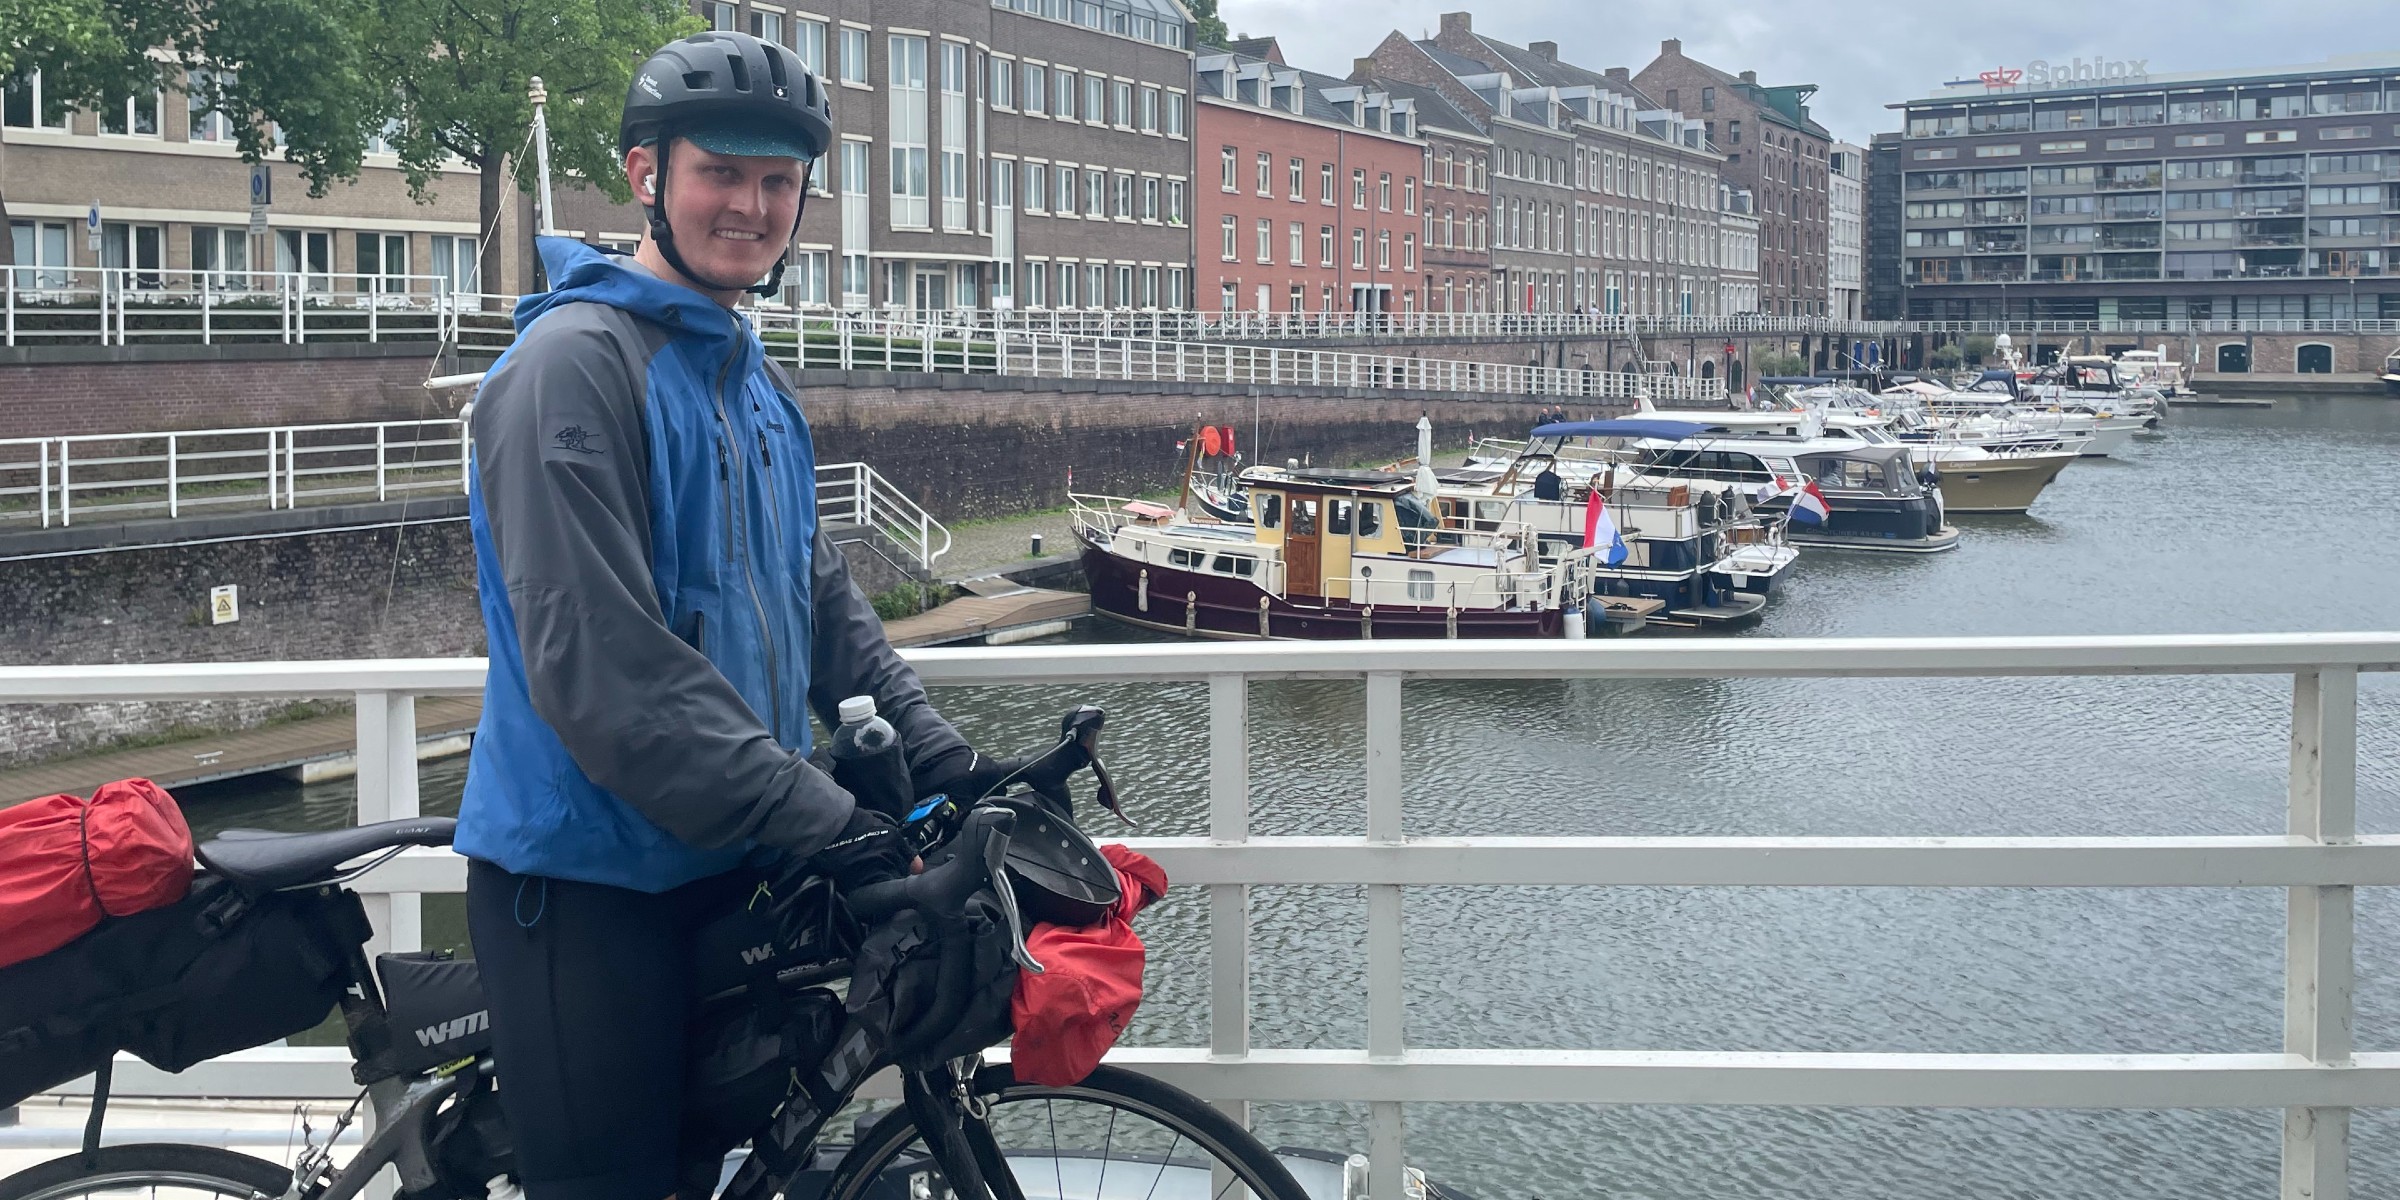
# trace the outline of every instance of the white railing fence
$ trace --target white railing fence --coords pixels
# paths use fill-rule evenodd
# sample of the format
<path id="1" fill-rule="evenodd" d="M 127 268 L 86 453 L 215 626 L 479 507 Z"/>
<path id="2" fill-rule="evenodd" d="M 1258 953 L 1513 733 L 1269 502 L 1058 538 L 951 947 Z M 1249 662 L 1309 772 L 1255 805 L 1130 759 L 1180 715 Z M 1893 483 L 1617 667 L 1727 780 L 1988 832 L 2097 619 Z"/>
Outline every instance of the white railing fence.
<path id="1" fill-rule="evenodd" d="M 74 344 L 118 346 L 160 343 L 239 344 L 296 344 L 336 342 L 435 342 L 464 339 L 471 344 L 489 344 L 496 333 L 506 345 L 510 299 L 450 291 L 445 280 L 432 276 L 214 271 L 160 268 L 20 267 L 0 270 L 0 344 L 11 347 Z"/>
<path id="2" fill-rule="evenodd" d="M 402 499 L 413 495 L 465 493 L 471 440 L 463 418 L 433 419 L 0 440 L 0 529 L 67 527 L 92 520 L 125 521 Z M 818 505 L 822 518 L 877 527 L 928 570 L 950 545 L 950 531 L 867 463 L 845 462 L 817 466 Z"/>
<path id="3" fill-rule="evenodd" d="M 1118 1049 L 1112 1060 L 1153 1073 L 1241 1113 L 1246 1102 L 1368 1102 L 1373 1196 L 1400 1197 L 1408 1103 L 2282 1109 L 2282 1195 L 2288 1200 L 2347 1200 L 2351 1110 L 2400 1105 L 2400 1054 L 2353 1050 L 2353 918 L 2356 887 L 2400 885 L 2400 837 L 2356 833 L 2357 717 L 2360 672 L 2400 669 L 2400 633 L 2089 638 L 1803 639 L 1646 644 L 1544 643 L 1085 647 L 925 650 L 907 656 L 930 684 L 1029 685 L 1205 681 L 1207 688 L 1207 836 L 1132 839 L 1180 884 L 1209 891 L 1209 1045 Z M 2279 1053 L 2185 1054 L 1812 1053 L 1411 1047 L 1404 1024 L 1403 892 L 1411 886 L 2272 887 L 2287 894 L 2284 1041 Z M 2096 676 L 2261 674 L 2291 677 L 2287 829 L 2282 835 L 2175 837 L 1411 837 L 1403 823 L 1403 714 L 1409 681 L 1443 679 Z M 416 815 L 415 697 L 476 693 L 481 660 L 0 667 L 0 704 L 351 694 L 357 702 L 360 821 Z M 1277 885 L 1364 886 L 1367 1011 L 1365 1046 L 1308 1050 L 1255 1046 L 1251 1035 L 1249 889 Z M 1252 836 L 1250 683 L 1291 677 L 1363 680 L 1366 732 L 1361 833 L 1337 838 Z M 339 1049 L 281 1048 L 242 1052 L 174 1076 L 123 1060 L 115 1084 L 126 1095 L 253 1097 L 341 1096 L 353 1090 Z M 412 851 L 363 879 L 382 950 L 420 945 L 420 894 L 463 889 L 464 861 L 446 851 Z"/>

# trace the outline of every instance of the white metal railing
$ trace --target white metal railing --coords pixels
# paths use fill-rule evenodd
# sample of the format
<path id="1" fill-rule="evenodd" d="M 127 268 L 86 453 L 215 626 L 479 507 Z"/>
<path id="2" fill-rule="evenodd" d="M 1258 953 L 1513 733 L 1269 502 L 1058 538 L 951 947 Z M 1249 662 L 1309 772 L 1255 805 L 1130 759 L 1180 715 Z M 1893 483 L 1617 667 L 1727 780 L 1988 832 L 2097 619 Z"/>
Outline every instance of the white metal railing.
<path id="1" fill-rule="evenodd" d="M 30 267 L 0 268 L 0 346 L 73 344 L 124 345 L 172 342 L 210 344 L 296 344 L 351 341 L 435 343 L 447 338 L 479 345 L 508 330 L 508 305 L 502 299 L 449 291 L 446 281 L 433 276 L 209 271 L 174 268 Z"/>
<path id="2" fill-rule="evenodd" d="M 1411 355 L 1118 336 L 1107 337 L 908 321 L 878 314 L 827 318 L 769 311 L 757 317 L 771 352 L 799 368 L 984 373 L 1048 378 L 1358 388 L 1524 396 L 1560 396 L 1626 400 L 1642 394 L 1656 399 L 1723 404 L 1725 393 L 1721 380 L 1693 375 L 1637 373 L 1416 357 Z"/>
<path id="3" fill-rule="evenodd" d="M 77 520 L 173 517 L 243 508 L 290 508 L 329 503 L 383 501 L 428 491 L 464 491 L 465 430 L 453 419 L 0 439 L 0 531 L 16 525 L 70 526 Z"/>
<path id="4" fill-rule="evenodd" d="M 1207 836 L 1132 839 L 1179 883 L 1209 892 L 1209 1045 L 1119 1049 L 1110 1056 L 1219 1102 L 1368 1102 L 1374 1196 L 1400 1196 L 1407 1102 L 1833 1106 L 2283 1109 L 2282 1194 L 2293 1200 L 2347 1200 L 2351 1109 L 2400 1106 L 2400 1053 L 2355 1051 L 2352 1038 L 2354 888 L 2400 885 L 2400 837 L 2356 832 L 2359 673 L 2400 669 L 2400 633 L 2208 636 L 1751 640 L 1671 643 L 1524 643 L 1201 645 L 913 650 L 907 656 L 928 683 L 990 685 L 1206 682 L 1208 767 Z M 1412 886 L 2270 887 L 2286 892 L 2285 1003 L 2281 1052 L 2221 1054 L 2025 1054 L 1622 1051 L 1411 1047 L 1405 1032 L 1402 893 Z M 1411 679 L 2106 676 L 2279 674 L 2291 678 L 2287 830 L 2277 835 L 2142 837 L 1410 837 L 1403 823 L 1403 699 Z M 354 695 L 357 705 L 360 821 L 416 815 L 415 697 L 477 693 L 484 675 L 482 660 L 0 667 L 0 704 Z M 1310 1050 L 1254 1046 L 1251 1034 L 1249 888 L 1276 885 L 1357 885 L 1366 888 L 1366 1045 Z M 1250 682 L 1286 678 L 1363 679 L 1365 714 L 1363 833 L 1328 837 L 1252 837 Z M 344 1053 L 329 1047 L 247 1050 L 174 1076 L 123 1059 L 114 1086 L 127 1095 L 243 1097 L 343 1096 L 353 1090 Z M 381 950 L 421 944 L 420 894 L 463 890 L 464 862 L 447 851 L 411 851 L 363 879 Z"/>
<path id="5" fill-rule="evenodd" d="M 928 572 L 951 545 L 951 533 L 914 500 L 864 462 L 817 465 L 817 509 L 820 521 L 836 521 L 879 530 Z"/>
<path id="6" fill-rule="evenodd" d="M 65 527 L 92 519 L 127 520 L 397 499 L 420 493 L 464 493 L 471 441 L 467 425 L 460 417 L 423 420 L 0 439 L 0 532 L 16 527 Z M 912 499 L 866 463 L 848 462 L 817 466 L 818 512 L 827 519 L 874 526 L 928 570 L 950 546 L 950 532 Z"/>

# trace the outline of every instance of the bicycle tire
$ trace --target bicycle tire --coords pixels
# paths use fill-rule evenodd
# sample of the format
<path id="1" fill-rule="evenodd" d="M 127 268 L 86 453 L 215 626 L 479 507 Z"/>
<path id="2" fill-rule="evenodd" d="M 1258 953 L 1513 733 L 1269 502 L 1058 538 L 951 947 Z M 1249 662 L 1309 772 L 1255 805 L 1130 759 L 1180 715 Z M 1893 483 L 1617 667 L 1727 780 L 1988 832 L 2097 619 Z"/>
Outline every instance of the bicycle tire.
<path id="1" fill-rule="evenodd" d="M 166 1143 L 139 1143 L 105 1146 L 89 1157 L 74 1152 L 0 1179 L 0 1200 L 63 1200 L 67 1197 L 89 1195 L 103 1187 L 113 1190 L 142 1185 L 166 1185 L 212 1190 L 221 1196 L 237 1198 L 280 1197 L 289 1187 L 293 1171 L 281 1164 L 217 1147 Z"/>
<path id="2" fill-rule="evenodd" d="M 1007 1064 L 985 1066 L 975 1077 L 974 1094 L 989 1098 L 993 1108 L 1046 1101 L 1073 1101 L 1095 1104 L 1145 1117 L 1230 1169 L 1258 1200 L 1309 1200 L 1308 1194 L 1269 1149 L 1230 1118 L 1187 1092 L 1135 1072 L 1103 1065 L 1080 1084 L 1062 1088 L 1018 1083 Z M 822 1195 L 825 1200 L 863 1200 L 867 1192 L 919 1136 L 905 1106 L 884 1114 L 863 1134 L 832 1171 Z"/>

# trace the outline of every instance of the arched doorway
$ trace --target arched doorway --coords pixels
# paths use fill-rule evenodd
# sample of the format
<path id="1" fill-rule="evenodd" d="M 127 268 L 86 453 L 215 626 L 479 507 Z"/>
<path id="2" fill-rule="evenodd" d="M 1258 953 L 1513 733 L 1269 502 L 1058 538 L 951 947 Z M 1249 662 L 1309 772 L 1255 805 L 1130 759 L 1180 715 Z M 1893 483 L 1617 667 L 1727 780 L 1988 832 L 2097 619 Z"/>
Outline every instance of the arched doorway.
<path id="1" fill-rule="evenodd" d="M 1714 379 L 1716 375 L 1716 365 L 1714 359 L 1704 358 L 1700 365 L 1700 379 Z"/>
<path id="2" fill-rule="evenodd" d="M 2216 369 L 2218 373 L 2247 373 L 2250 368 L 2250 347 L 2245 343 L 2226 343 L 2218 346 L 2216 356 Z"/>
<path id="3" fill-rule="evenodd" d="M 2301 344 L 2296 350 L 2296 370 L 2300 373 L 2330 374 L 2333 370 L 2333 349 L 2330 344 L 2318 343 Z"/>

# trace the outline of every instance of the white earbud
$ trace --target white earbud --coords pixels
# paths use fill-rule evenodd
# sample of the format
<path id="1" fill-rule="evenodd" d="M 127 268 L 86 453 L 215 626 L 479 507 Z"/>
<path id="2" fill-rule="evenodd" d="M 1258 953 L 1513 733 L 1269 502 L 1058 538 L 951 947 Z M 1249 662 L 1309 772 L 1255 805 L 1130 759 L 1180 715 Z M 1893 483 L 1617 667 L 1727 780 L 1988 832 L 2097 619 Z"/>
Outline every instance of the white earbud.
<path id="1" fill-rule="evenodd" d="M 647 199 L 656 200 L 656 173 L 649 173 L 644 175 L 643 187 Z"/>

